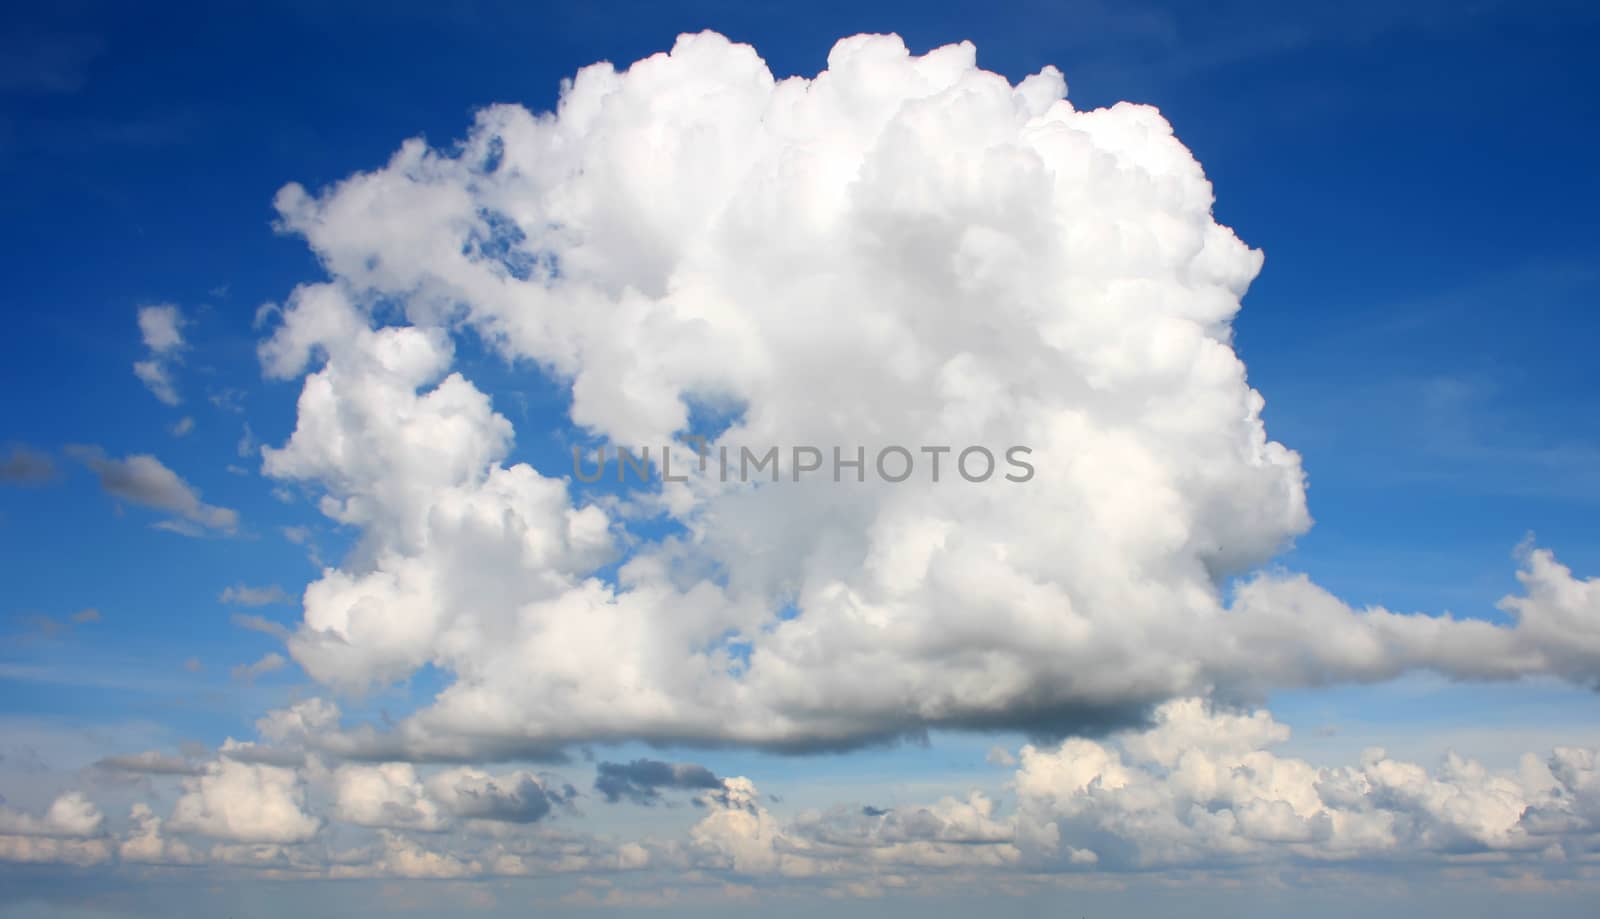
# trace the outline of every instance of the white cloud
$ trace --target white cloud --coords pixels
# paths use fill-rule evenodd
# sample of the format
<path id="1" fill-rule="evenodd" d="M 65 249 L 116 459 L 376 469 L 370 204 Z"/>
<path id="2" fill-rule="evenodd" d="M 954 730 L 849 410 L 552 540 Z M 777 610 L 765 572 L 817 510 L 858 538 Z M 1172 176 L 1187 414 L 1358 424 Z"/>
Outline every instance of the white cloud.
<path id="1" fill-rule="evenodd" d="M 69 792 L 56 798 L 41 818 L 0 805 L 0 834 L 30 837 L 83 838 L 100 835 L 104 827 L 104 817 L 97 807 L 80 792 Z"/>
<path id="2" fill-rule="evenodd" d="M 361 826 L 399 829 L 406 828 L 428 831 L 443 829 L 448 818 L 426 794 L 414 768 L 407 763 L 390 763 L 373 766 L 352 764 L 341 766 L 333 775 L 336 798 L 336 813 L 341 820 Z"/>
<path id="3" fill-rule="evenodd" d="M 146 358 L 133 364 L 134 373 L 159 400 L 174 407 L 181 403 L 172 375 L 174 365 L 178 362 L 185 343 L 181 330 L 184 321 L 177 306 L 170 303 L 140 307 L 137 318 L 142 339 L 148 353 Z M 187 432 L 193 420 L 185 419 L 189 424 L 180 421 L 173 431 L 179 436 Z"/>
<path id="4" fill-rule="evenodd" d="M 164 836 L 162 832 L 163 821 L 143 802 L 133 804 L 130 814 L 131 829 L 126 837 L 119 843 L 117 851 L 120 860 L 127 863 L 169 865 L 192 865 L 201 861 L 200 857 L 182 840 Z"/>
<path id="5" fill-rule="evenodd" d="M 817 78 L 776 81 L 752 49 L 703 33 L 620 73 L 605 63 L 581 71 L 549 118 L 509 105 L 481 111 L 466 142 L 446 153 L 410 141 L 384 166 L 313 195 L 292 184 L 277 196 L 283 226 L 304 236 L 333 279 L 295 289 L 259 354 L 271 377 L 306 375 L 292 437 L 263 451 L 265 475 L 319 487 L 323 514 L 362 533 L 356 553 L 309 586 L 291 653 L 314 679 L 348 690 L 395 682 L 430 664 L 456 681 L 390 736 L 350 735 L 338 748 L 395 757 L 537 752 L 577 741 L 638 738 L 822 749 L 938 727 L 1078 729 L 1128 723 L 1164 699 L 1197 693 L 1251 699 L 1273 687 L 1385 678 L 1419 668 L 1470 678 L 1600 674 L 1600 654 L 1584 641 L 1600 619 L 1591 609 L 1515 628 L 1351 609 L 1299 577 L 1257 577 L 1228 605 L 1223 585 L 1266 561 L 1310 525 L 1298 455 L 1268 439 L 1229 326 L 1262 259 L 1212 218 L 1210 182 L 1156 110 L 1140 105 L 1076 111 L 1052 68 L 1014 85 L 976 67 L 970 44 L 913 56 L 892 35 L 842 40 Z M 575 498 L 560 470 L 507 464 L 513 425 L 453 366 L 453 332 L 466 326 L 511 358 L 535 360 L 571 388 L 573 422 L 623 445 L 661 445 L 683 430 L 695 403 L 743 408 L 715 445 L 1029 445 L 1038 475 L 1027 484 L 912 481 L 735 486 L 706 473 L 606 510 Z M 685 537 L 637 542 L 614 587 L 589 577 L 627 543 L 613 531 L 642 510 L 682 523 Z M 374 327 L 373 303 L 399 304 L 406 324 Z"/>
<path id="6" fill-rule="evenodd" d="M 315 835 L 322 822 L 305 811 L 305 795 L 302 779 L 293 770 L 266 765 L 244 763 L 223 759 L 209 764 L 201 775 L 183 780 L 185 792 L 177 802 L 170 823 L 172 828 L 231 842 L 283 844 L 301 842 Z"/>
<path id="7" fill-rule="evenodd" d="M 1057 838 L 1092 840 L 1123 860 L 1122 868 L 1170 867 L 1279 859 L 1345 860 L 1398 855 L 1412 860 L 1494 852 L 1544 858 L 1552 852 L 1578 857 L 1600 832 L 1600 781 L 1595 751 L 1559 747 L 1547 760 L 1525 754 L 1517 770 L 1499 774 L 1451 753 L 1437 771 L 1389 758 L 1380 748 L 1367 751 L 1356 766 L 1320 767 L 1269 750 L 1289 737 L 1289 730 L 1261 711 L 1247 716 L 1216 712 L 1200 699 L 1188 699 L 1163 705 L 1151 730 L 1121 737 L 1115 745 L 1074 738 L 1052 748 L 1024 747 L 1016 782 L 1022 824 L 1049 849 Z"/>
<path id="8" fill-rule="evenodd" d="M 0 861 L 31 863 L 62 863 L 83 866 L 96 865 L 108 861 L 112 852 L 110 841 L 102 839 L 70 839 L 6 835 L 0 835 Z"/>
<path id="9" fill-rule="evenodd" d="M 140 308 L 137 317 L 143 343 L 153 353 L 163 355 L 180 349 L 185 345 L 181 330 L 183 322 L 179 308 L 171 304 L 160 304 Z"/>

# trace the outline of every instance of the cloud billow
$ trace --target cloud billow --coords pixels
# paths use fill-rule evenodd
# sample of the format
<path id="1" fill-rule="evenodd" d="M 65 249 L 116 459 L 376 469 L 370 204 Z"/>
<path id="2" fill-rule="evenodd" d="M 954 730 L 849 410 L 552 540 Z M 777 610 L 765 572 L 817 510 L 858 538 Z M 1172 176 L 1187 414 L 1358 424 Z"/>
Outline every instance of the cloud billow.
<path id="1" fill-rule="evenodd" d="M 1415 669 L 1488 680 L 1549 673 L 1586 681 L 1600 674 L 1600 601 L 1559 588 L 1572 577 L 1546 554 L 1531 555 L 1514 626 L 1353 610 L 1303 577 L 1256 574 L 1228 601 L 1223 585 L 1263 565 L 1311 525 L 1299 455 L 1268 437 L 1230 326 L 1263 258 L 1213 218 L 1211 183 L 1156 109 L 1131 104 L 1080 112 L 1053 67 L 1013 84 L 978 67 L 969 43 L 914 56 L 892 35 L 843 39 L 815 78 L 776 79 L 753 49 L 706 32 L 621 71 L 605 63 L 580 70 L 551 115 L 503 104 L 480 111 L 466 140 L 446 151 L 408 140 L 385 165 L 314 193 L 290 184 L 276 197 L 282 227 L 303 237 L 332 277 L 294 289 L 259 353 L 269 376 L 304 379 L 293 435 L 263 452 L 265 475 L 320 490 L 325 514 L 361 532 L 361 551 L 308 586 L 290 652 L 310 677 L 342 690 L 394 683 L 431 664 L 455 680 L 387 735 L 358 731 L 329 742 L 349 754 L 447 760 L 528 755 L 583 742 L 628 740 L 827 751 L 940 728 L 1019 728 L 1043 735 L 1101 732 L 1141 720 L 1167 699 L 1195 695 L 1254 700 L 1276 687 L 1382 680 Z M 585 435 L 619 445 L 680 443 L 700 406 L 740 406 L 710 446 L 759 450 L 770 444 L 1028 444 L 1036 476 L 1000 489 L 953 481 L 728 483 L 702 473 L 594 502 L 553 470 L 509 462 L 514 426 L 455 365 L 455 333 L 477 333 L 508 360 L 539 365 L 571 392 L 570 422 Z M 681 526 L 681 538 L 623 534 L 630 520 L 656 515 Z M 620 557 L 616 578 L 594 576 Z"/>

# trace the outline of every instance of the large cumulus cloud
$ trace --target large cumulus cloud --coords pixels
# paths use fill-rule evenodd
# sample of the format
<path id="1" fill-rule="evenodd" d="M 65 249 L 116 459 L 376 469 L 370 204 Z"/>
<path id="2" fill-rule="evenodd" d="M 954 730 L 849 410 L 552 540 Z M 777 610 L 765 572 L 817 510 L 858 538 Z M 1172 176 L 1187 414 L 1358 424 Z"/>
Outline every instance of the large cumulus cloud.
<path id="1" fill-rule="evenodd" d="M 397 681 L 430 664 L 453 678 L 432 704 L 385 735 L 355 732 L 324 742 L 343 753 L 411 759 L 518 755 L 590 740 L 732 743 L 794 748 L 839 747 L 946 725 L 1058 730 L 1119 725 L 1178 695 L 1252 698 L 1275 686 L 1386 678 L 1413 668 L 1488 679 L 1550 672 L 1585 680 L 1600 674 L 1594 594 L 1540 598 L 1539 586 L 1571 575 L 1541 554 L 1529 563 L 1532 592 L 1515 627 L 1350 609 L 1301 577 L 1258 575 L 1229 604 L 1223 585 L 1267 561 L 1310 525 L 1299 456 L 1269 439 L 1229 327 L 1263 258 L 1213 219 L 1210 182 L 1159 112 L 1142 105 L 1079 112 L 1054 68 L 1015 83 L 979 68 L 967 43 L 914 56 L 892 35 L 841 40 L 815 78 L 775 79 L 754 49 L 704 33 L 623 70 L 597 63 L 567 84 L 554 114 L 504 104 L 481 111 L 464 142 L 446 151 L 408 140 L 386 165 L 314 193 L 291 184 L 276 199 L 283 228 L 304 237 L 330 276 L 294 290 L 260 356 L 270 376 L 304 379 L 293 436 L 264 452 L 266 474 L 312 487 L 326 515 L 360 531 L 358 549 L 308 588 L 292 654 L 314 679 L 345 689 Z M 1036 475 L 1028 482 L 942 480 L 734 483 L 689 466 L 687 480 L 605 501 L 585 499 L 559 469 L 510 462 L 514 427 L 454 364 L 454 336 L 468 333 L 569 387 L 572 421 L 587 437 L 622 446 L 678 445 L 706 412 L 733 418 L 710 447 L 831 446 L 1031 446 Z M 652 514 L 677 525 L 650 539 L 627 528 Z"/>

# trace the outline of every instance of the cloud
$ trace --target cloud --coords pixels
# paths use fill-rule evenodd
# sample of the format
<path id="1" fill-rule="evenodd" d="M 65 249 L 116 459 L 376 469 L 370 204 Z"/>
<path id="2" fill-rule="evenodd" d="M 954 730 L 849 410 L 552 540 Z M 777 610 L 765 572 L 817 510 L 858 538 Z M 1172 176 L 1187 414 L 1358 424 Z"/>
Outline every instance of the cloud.
<path id="1" fill-rule="evenodd" d="M 1162 706 L 1150 731 L 1122 736 L 1114 746 L 1076 738 L 1053 748 L 1024 747 L 1016 782 L 1022 824 L 1035 824 L 1030 834 L 1050 848 L 1055 838 L 1094 841 L 1104 855 L 1125 869 L 1250 862 L 1267 857 L 1349 862 L 1379 856 L 1448 858 L 1479 853 L 1519 853 L 1531 857 L 1587 845 L 1582 841 L 1600 829 L 1600 773 L 1595 751 L 1560 747 L 1547 759 L 1525 754 L 1516 770 L 1499 774 L 1451 753 L 1437 770 L 1392 759 L 1380 749 L 1367 750 L 1355 766 L 1320 767 L 1269 750 L 1289 738 L 1289 730 L 1263 711 L 1240 714 L 1217 711 L 1200 699 L 1187 699 Z"/>
<path id="2" fill-rule="evenodd" d="M 659 801 L 661 790 L 702 790 L 720 788 L 723 781 L 705 767 L 689 763 L 669 763 L 646 759 L 637 759 L 627 763 L 602 762 L 597 765 L 597 776 L 593 786 L 612 804 L 625 799 L 636 804 L 651 805 Z"/>
<path id="3" fill-rule="evenodd" d="M 150 807 L 143 803 L 135 803 L 130 810 L 131 831 L 120 843 L 117 850 L 118 858 L 125 863 L 164 865 L 191 865 L 199 863 L 202 859 L 184 841 L 166 836 L 162 832 L 164 821 L 156 815 Z"/>
<path id="4" fill-rule="evenodd" d="M 276 584 L 259 587 L 254 587 L 242 584 L 226 587 L 219 596 L 219 602 L 254 607 L 285 603 L 290 601 L 289 596 Z"/>
<path id="5" fill-rule="evenodd" d="M 237 753 L 274 749 L 229 739 L 218 756 L 182 778 L 183 793 L 165 821 L 145 802 L 134 802 L 127 828 L 109 832 L 98 806 L 79 791 L 60 795 L 42 816 L 0 808 L 0 860 L 91 863 L 117 856 L 130 864 L 207 864 L 279 877 L 284 870 L 307 878 L 546 876 L 559 873 L 587 886 L 628 871 L 642 880 L 700 877 L 702 883 L 738 880 L 774 890 L 793 884 L 850 897 L 878 896 L 903 887 L 933 892 L 1060 884 L 1062 875 L 1089 875 L 1098 883 L 1123 884 L 1176 871 L 1229 877 L 1346 883 L 1384 876 L 1403 858 L 1408 872 L 1461 881 L 1470 868 L 1489 878 L 1557 879 L 1590 855 L 1600 830 L 1600 750 L 1560 746 L 1546 756 L 1524 755 L 1513 769 L 1497 771 L 1451 753 L 1432 769 L 1368 749 L 1353 763 L 1318 764 L 1273 751 L 1290 739 L 1290 730 L 1262 709 L 1228 709 L 1193 697 L 1162 704 L 1147 728 L 1022 748 L 1004 801 L 980 789 L 881 807 L 846 801 L 780 816 L 750 777 L 727 777 L 699 798 L 703 811 L 680 836 L 594 837 L 578 829 L 506 826 L 547 822 L 575 793 L 522 769 L 496 774 L 468 766 L 426 772 L 411 763 L 342 763 L 330 769 L 315 755 L 288 766 L 241 761 Z M 279 751 L 328 728 L 338 714 L 325 703 L 310 699 L 262 720 L 259 737 Z M 136 769 L 166 764 L 157 753 L 128 758 Z M 218 842 L 204 853 L 190 844 L 196 834 Z"/>
<path id="6" fill-rule="evenodd" d="M 150 775 L 197 775 L 198 767 L 186 758 L 168 755 L 155 751 L 145 751 L 140 753 L 111 756 L 103 758 L 95 763 L 96 768 L 121 772 Z"/>
<path id="7" fill-rule="evenodd" d="M 280 670 L 287 664 L 287 660 L 280 654 L 275 652 L 270 652 L 255 662 L 247 665 L 237 665 L 230 671 L 233 679 L 245 682 L 252 682 L 259 677 Z"/>
<path id="8" fill-rule="evenodd" d="M 288 640 L 292 633 L 290 629 L 278 623 L 260 616 L 236 613 L 231 616 L 232 622 L 239 627 L 269 635 L 282 640 Z"/>
<path id="9" fill-rule="evenodd" d="M 27 615 L 21 619 L 27 630 L 21 635 L 25 639 L 40 638 L 48 640 L 58 638 L 70 632 L 77 626 L 99 623 L 102 619 L 99 609 L 85 608 L 62 619 L 40 614 Z"/>
<path id="10" fill-rule="evenodd" d="M 34 485 L 46 483 L 57 477 L 56 464 L 49 454 L 34 449 L 24 445 L 15 444 L 8 447 L 4 456 L 0 456 L 0 483 L 18 485 Z"/>
<path id="11" fill-rule="evenodd" d="M 100 835 L 104 828 L 104 817 L 96 806 L 80 792 L 69 792 L 56 798 L 41 818 L 0 805 L 0 834 L 28 837 L 85 838 Z"/>
<path id="12" fill-rule="evenodd" d="M 385 165 L 314 193 L 290 184 L 276 198 L 282 227 L 303 237 L 331 277 L 293 290 L 258 350 L 268 376 L 303 379 L 293 434 L 262 451 L 264 475 L 316 491 L 323 514 L 360 532 L 359 550 L 310 585 L 290 652 L 312 678 L 341 691 L 389 685 L 431 665 L 454 682 L 384 735 L 365 727 L 341 739 L 340 749 L 379 758 L 511 757 L 590 741 L 739 744 L 796 751 L 838 749 L 941 728 L 1014 728 L 1055 737 L 1140 723 L 1162 701 L 1197 694 L 1244 701 L 1283 687 L 1385 679 L 1416 669 L 1481 680 L 1550 673 L 1585 681 L 1600 673 L 1593 608 L 1513 626 L 1351 608 L 1294 574 L 1255 575 L 1229 600 L 1229 584 L 1265 564 L 1311 525 L 1299 456 L 1268 437 L 1230 325 L 1263 259 L 1213 218 L 1211 183 L 1156 109 L 1142 105 L 1076 110 L 1054 68 L 1014 83 L 978 68 L 969 43 L 914 56 L 892 35 L 843 39 L 816 78 L 776 80 L 753 49 L 706 32 L 620 71 L 605 63 L 582 69 L 548 117 L 508 104 L 481 110 L 464 142 L 441 151 L 408 140 Z M 571 393 L 570 419 L 584 436 L 627 446 L 678 444 L 699 408 L 734 406 L 711 451 L 797 444 L 1028 447 L 1037 475 L 1025 484 L 945 478 L 740 484 L 690 467 L 688 480 L 594 501 L 560 470 L 509 462 L 514 427 L 455 366 L 454 333 L 474 332 L 519 367 L 538 365 Z"/>
<path id="13" fill-rule="evenodd" d="M 66 451 L 97 475 L 102 489 L 110 495 L 133 504 L 176 514 L 182 519 L 165 521 L 157 525 L 189 535 L 202 534 L 201 528 L 231 533 L 238 527 L 238 513 L 231 509 L 205 504 L 196 490 L 152 455 L 140 454 L 118 459 L 108 457 L 101 448 L 94 446 L 70 446 Z"/>
<path id="14" fill-rule="evenodd" d="M 274 766 L 244 763 L 224 759 L 209 764 L 202 774 L 184 780 L 184 792 L 175 805 L 170 825 L 181 832 L 191 832 L 226 841 L 254 843 L 297 843 L 311 838 L 321 826 L 321 821 L 306 812 L 303 781 L 294 771 Z"/>
<path id="15" fill-rule="evenodd" d="M 342 765 L 333 775 L 336 814 L 343 821 L 366 827 L 405 828 L 432 831 L 443 829 L 449 817 L 426 794 L 414 768 L 405 762 L 375 765 Z"/>
<path id="16" fill-rule="evenodd" d="M 174 407 L 182 402 L 172 377 L 173 365 L 178 362 L 185 345 L 181 330 L 184 322 L 178 307 L 171 304 L 162 304 L 141 307 L 136 315 L 147 357 L 133 365 L 134 373 L 159 400 Z M 180 421 L 181 432 L 174 428 L 179 437 L 188 430 Z"/>
<path id="17" fill-rule="evenodd" d="M 572 794 L 570 789 L 550 790 L 540 778 L 526 771 L 518 771 L 496 776 L 476 769 L 463 767 L 443 771 L 427 782 L 430 794 L 455 816 L 464 819 L 523 824 L 536 822 L 548 816 L 555 805 L 565 802 Z"/>
<path id="18" fill-rule="evenodd" d="M 404 762 L 373 765 L 348 764 L 338 768 L 333 776 L 336 798 L 335 809 L 340 819 L 363 827 L 434 832 L 445 829 L 456 819 L 521 824 L 536 822 L 548 816 L 555 805 L 565 800 L 562 792 L 550 792 L 536 775 L 523 771 L 496 776 L 473 768 L 458 768 L 442 771 L 424 781 L 413 766 Z"/>
<path id="19" fill-rule="evenodd" d="M 146 753 L 102 759 L 101 768 L 178 776 L 183 791 L 166 819 L 143 801 L 109 834 L 97 805 L 74 791 L 38 814 L 0 809 L 0 860 L 212 865 L 217 877 L 460 878 L 565 875 L 597 902 L 648 902 L 647 883 L 784 885 L 861 898 L 905 887 L 969 891 L 975 879 L 1049 886 L 1074 873 L 1117 884 L 1158 870 L 1353 875 L 1392 867 L 1568 873 L 1592 857 L 1600 827 L 1600 753 L 1564 747 L 1500 773 L 1456 756 L 1430 768 L 1373 751 L 1352 763 L 1319 764 L 1279 753 L 1289 729 L 1247 703 L 1284 687 L 1381 680 L 1419 669 L 1479 681 L 1548 675 L 1591 684 L 1600 672 L 1600 587 L 1530 546 L 1503 624 L 1351 607 L 1300 574 L 1260 568 L 1310 525 L 1298 456 L 1268 438 L 1230 327 L 1262 258 L 1215 221 L 1205 174 L 1153 108 L 1074 109 L 1053 69 L 1014 84 L 979 69 L 967 44 L 913 57 L 893 36 L 847 38 L 815 78 L 776 81 L 754 51 L 708 33 L 625 69 L 586 67 L 548 117 L 503 105 L 480 112 L 465 142 L 441 152 L 410 141 L 385 165 L 313 194 L 291 185 L 277 199 L 283 227 L 304 237 L 330 274 L 261 314 L 272 329 L 258 352 L 269 376 L 302 379 L 292 435 L 261 451 L 264 475 L 314 494 L 325 517 L 356 534 L 352 549 L 308 587 L 295 630 L 243 613 L 234 622 L 287 639 L 294 660 L 329 690 L 362 690 L 437 672 L 446 685 L 418 712 L 378 726 L 317 697 L 260 717 L 253 739 L 226 739 L 208 763 Z M 715 406 L 711 446 L 1028 443 L 1039 475 L 1027 483 L 945 481 L 728 483 L 691 467 L 688 481 L 612 494 L 512 459 L 515 427 L 456 365 L 455 335 L 478 336 L 516 367 L 539 366 L 566 388 L 579 437 L 616 444 L 674 444 Z M 558 824 L 575 793 L 562 779 L 505 764 L 597 740 L 824 751 L 942 729 L 1024 728 L 1040 739 L 987 758 L 1014 771 L 1009 786 L 784 810 L 750 778 L 649 759 L 595 764 L 594 788 L 607 800 L 652 803 L 669 789 L 700 790 L 694 825 L 669 838 L 598 838 Z M 174 514 L 168 528 L 233 530 L 234 512 L 212 507 L 157 459 L 74 448 L 112 495 Z M 154 356 L 182 351 L 177 312 L 144 334 Z M 220 599 L 250 605 L 273 590 L 237 584 Z M 234 673 L 246 679 L 288 663 L 272 653 Z"/>
<path id="20" fill-rule="evenodd" d="M 137 316 L 139 326 L 144 346 L 157 355 L 167 355 L 182 348 L 185 344 L 181 331 L 183 319 L 177 306 L 169 304 L 140 307 Z"/>

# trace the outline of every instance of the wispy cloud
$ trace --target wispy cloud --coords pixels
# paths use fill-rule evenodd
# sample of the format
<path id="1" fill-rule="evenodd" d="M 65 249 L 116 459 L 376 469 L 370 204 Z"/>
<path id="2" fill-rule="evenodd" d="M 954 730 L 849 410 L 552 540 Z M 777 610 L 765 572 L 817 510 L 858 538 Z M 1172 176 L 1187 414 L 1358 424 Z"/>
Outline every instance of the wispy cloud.
<path id="1" fill-rule="evenodd" d="M 140 454 L 121 459 L 111 458 L 98 446 L 75 445 L 67 448 L 68 454 L 81 462 L 97 475 L 102 489 L 108 494 L 133 504 L 175 514 L 179 519 L 160 522 L 157 526 L 187 535 L 198 535 L 206 529 L 232 534 L 237 528 L 239 516 L 235 510 L 203 503 L 197 490 L 152 455 Z"/>

